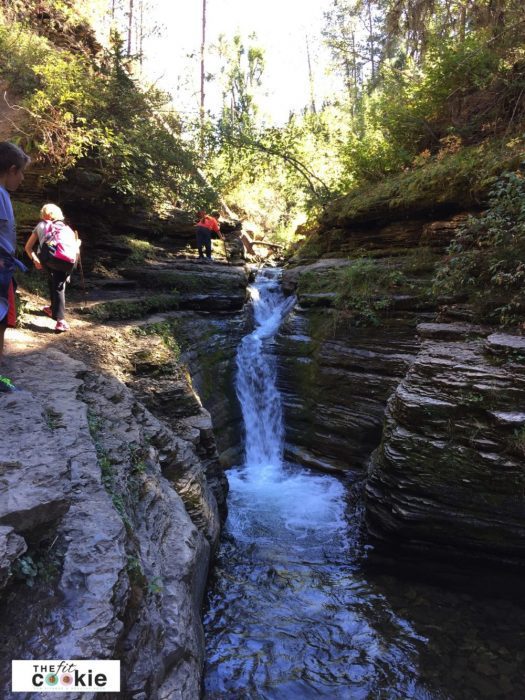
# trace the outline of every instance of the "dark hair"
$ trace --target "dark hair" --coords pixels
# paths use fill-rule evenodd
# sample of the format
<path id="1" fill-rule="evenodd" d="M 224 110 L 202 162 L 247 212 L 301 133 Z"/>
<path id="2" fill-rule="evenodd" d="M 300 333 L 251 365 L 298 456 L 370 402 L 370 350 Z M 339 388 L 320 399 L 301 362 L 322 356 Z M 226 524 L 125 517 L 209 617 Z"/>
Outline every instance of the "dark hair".
<path id="1" fill-rule="evenodd" d="M 221 214 L 217 211 L 213 211 L 211 214 L 213 218 L 219 219 L 220 215 Z"/>
<path id="2" fill-rule="evenodd" d="M 3 141 L 5 142 L 0 142 L 0 174 L 6 173 L 14 165 L 18 171 L 23 168 L 30 162 L 30 157 L 25 154 L 23 150 L 11 142 Z"/>

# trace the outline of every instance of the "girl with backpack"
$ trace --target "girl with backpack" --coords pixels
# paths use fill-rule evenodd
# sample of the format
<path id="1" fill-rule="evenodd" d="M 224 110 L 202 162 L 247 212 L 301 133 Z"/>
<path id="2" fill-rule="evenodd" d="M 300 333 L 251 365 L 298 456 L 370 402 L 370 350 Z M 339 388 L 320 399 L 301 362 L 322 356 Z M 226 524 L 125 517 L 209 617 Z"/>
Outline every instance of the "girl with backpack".
<path id="1" fill-rule="evenodd" d="M 66 285 L 77 260 L 81 242 L 71 228 L 64 223 L 64 217 L 60 208 L 53 204 L 45 204 L 40 211 L 41 220 L 34 229 L 25 246 L 25 251 L 34 263 L 37 269 L 45 269 L 48 274 L 48 279 L 51 305 L 43 308 L 44 313 L 56 321 L 55 332 L 60 333 L 69 330 L 69 326 L 65 320 L 65 295 Z M 34 247 L 38 241 L 38 252 L 34 253 Z"/>

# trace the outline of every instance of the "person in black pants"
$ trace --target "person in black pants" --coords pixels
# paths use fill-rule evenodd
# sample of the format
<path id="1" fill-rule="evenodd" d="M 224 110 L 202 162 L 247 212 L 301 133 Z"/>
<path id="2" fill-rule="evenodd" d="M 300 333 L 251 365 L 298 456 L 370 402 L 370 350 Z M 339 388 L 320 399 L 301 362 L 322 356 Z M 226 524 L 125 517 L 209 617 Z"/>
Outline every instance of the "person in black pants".
<path id="1" fill-rule="evenodd" d="M 43 265 L 34 249 L 37 242 L 39 243 L 39 251 L 48 234 L 48 222 L 63 222 L 64 217 L 60 208 L 53 204 L 46 204 L 41 210 L 40 215 L 42 219 L 33 231 L 25 246 L 25 250 L 37 269 L 45 269 L 48 275 L 48 279 L 50 299 L 50 306 L 43 307 L 43 312 L 48 316 L 56 320 L 55 332 L 60 333 L 69 330 L 69 326 L 65 320 L 65 295 L 66 285 L 69 280 L 70 271 L 59 270 Z"/>
<path id="2" fill-rule="evenodd" d="M 211 239 L 212 233 L 219 235 L 220 230 L 218 222 L 215 217 L 207 215 L 205 211 L 203 210 L 198 212 L 199 221 L 196 225 L 196 238 L 199 260 L 212 261 L 212 252 Z M 206 254 L 206 258 L 204 258 L 203 249 L 204 247 Z"/>
<path id="3" fill-rule="evenodd" d="M 51 307 L 44 307 L 44 313 L 58 322 L 55 328 L 55 332 L 62 332 L 68 330 L 69 326 L 65 320 L 65 292 L 68 279 L 69 273 L 63 271 L 53 270 L 46 268 L 48 279 L 49 294 L 51 302 Z"/>

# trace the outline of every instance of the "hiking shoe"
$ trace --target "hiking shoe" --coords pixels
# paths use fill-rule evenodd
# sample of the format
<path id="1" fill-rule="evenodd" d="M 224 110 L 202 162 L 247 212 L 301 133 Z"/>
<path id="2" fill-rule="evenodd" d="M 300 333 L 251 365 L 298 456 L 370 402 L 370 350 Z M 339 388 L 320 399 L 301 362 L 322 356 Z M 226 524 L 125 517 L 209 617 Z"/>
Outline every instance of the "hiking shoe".
<path id="1" fill-rule="evenodd" d="M 69 326 L 65 320 L 58 320 L 55 327 L 55 332 L 58 333 L 64 332 L 69 330 Z"/>
<path id="2" fill-rule="evenodd" d="M 10 379 L 0 374 L 0 393 L 4 393 L 13 392 L 18 390 L 15 386 Z"/>
<path id="3" fill-rule="evenodd" d="M 44 306 L 42 310 L 44 314 L 51 318 L 52 318 L 52 310 L 51 306 Z"/>

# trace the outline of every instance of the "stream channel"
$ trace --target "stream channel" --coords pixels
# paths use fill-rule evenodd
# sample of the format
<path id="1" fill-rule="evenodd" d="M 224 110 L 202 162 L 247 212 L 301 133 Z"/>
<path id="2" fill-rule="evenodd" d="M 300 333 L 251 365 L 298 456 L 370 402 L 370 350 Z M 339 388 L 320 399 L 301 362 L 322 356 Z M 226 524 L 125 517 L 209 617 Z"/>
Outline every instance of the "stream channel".
<path id="1" fill-rule="evenodd" d="M 361 563 L 367 547 L 362 528 L 362 499 L 359 489 L 352 487 L 363 475 L 335 476 L 317 473 L 283 460 L 284 429 L 281 402 L 277 386 L 277 359 L 273 351 L 273 337 L 295 301 L 281 294 L 278 270 L 262 270 L 251 290 L 256 329 L 242 340 L 237 354 L 237 390 L 245 425 L 245 464 L 229 471 L 229 512 L 209 589 L 204 623 L 206 639 L 205 699 L 237 700 L 306 700 L 325 697 L 331 700 L 464 699 L 525 699 L 525 610 L 511 601 L 450 590 L 389 575 L 372 575 Z"/>

